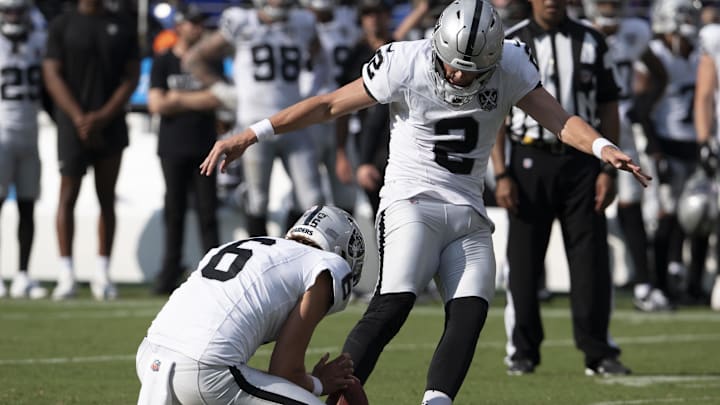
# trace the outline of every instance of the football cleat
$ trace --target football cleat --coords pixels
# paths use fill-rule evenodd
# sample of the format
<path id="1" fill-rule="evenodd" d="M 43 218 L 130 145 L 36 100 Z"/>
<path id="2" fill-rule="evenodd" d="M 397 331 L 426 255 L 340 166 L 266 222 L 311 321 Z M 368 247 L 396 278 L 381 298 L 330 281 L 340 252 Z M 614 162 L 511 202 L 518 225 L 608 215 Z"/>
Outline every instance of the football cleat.
<path id="1" fill-rule="evenodd" d="M 113 283 L 111 282 L 107 273 L 108 272 L 98 271 L 95 275 L 95 277 L 91 280 L 90 285 L 91 292 L 94 298 L 99 301 L 113 300 L 117 298 L 118 295 L 117 290 Z"/>
<path id="2" fill-rule="evenodd" d="M 645 296 L 640 298 L 636 297 L 633 298 L 633 303 L 636 309 L 645 312 L 659 312 L 672 310 L 673 308 L 668 299 L 660 289 L 652 289 Z"/>
<path id="3" fill-rule="evenodd" d="M 594 366 L 586 366 L 585 373 L 588 376 L 601 376 L 605 377 L 612 376 L 618 376 L 627 375 L 631 374 L 631 370 L 623 365 L 618 359 L 614 358 L 605 358 L 596 363 Z"/>
<path id="4" fill-rule="evenodd" d="M 528 359 L 523 358 L 514 360 L 510 359 L 506 360 L 507 368 L 507 374 L 511 376 L 518 376 L 535 373 L 534 372 L 536 366 L 535 363 Z"/>
<path id="5" fill-rule="evenodd" d="M 20 298 L 41 299 L 47 297 L 47 290 L 39 285 L 36 281 L 29 278 L 27 272 L 18 272 L 13 279 L 10 289 L 10 294 L 11 298 Z"/>
<path id="6" fill-rule="evenodd" d="M 69 273 L 61 272 L 56 286 L 52 294 L 52 298 L 55 300 L 62 300 L 74 297 L 76 294 L 75 281 L 73 276 Z"/>

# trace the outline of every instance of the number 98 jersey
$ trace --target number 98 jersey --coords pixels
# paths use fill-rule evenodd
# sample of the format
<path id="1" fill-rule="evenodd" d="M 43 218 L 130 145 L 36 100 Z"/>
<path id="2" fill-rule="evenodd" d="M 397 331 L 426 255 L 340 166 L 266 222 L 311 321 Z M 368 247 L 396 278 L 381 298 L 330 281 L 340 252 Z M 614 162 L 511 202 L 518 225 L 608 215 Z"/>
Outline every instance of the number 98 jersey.
<path id="1" fill-rule="evenodd" d="M 468 103 L 461 106 L 452 106 L 436 95 L 433 74 L 434 65 L 430 39 L 391 43 L 380 48 L 372 59 L 362 67 L 362 77 L 368 93 L 380 103 L 390 104 L 391 130 L 388 165 L 381 194 L 380 211 L 395 201 L 423 194 L 457 205 L 470 205 L 487 218 L 482 198 L 484 185 L 483 181 L 489 157 L 498 130 L 513 105 L 540 84 L 540 76 L 524 45 L 516 41 L 505 41 L 502 57 L 497 69 L 482 90 Z"/>
<path id="2" fill-rule="evenodd" d="M 286 20 L 265 24 L 259 18 L 257 10 L 252 9 L 230 8 L 223 12 L 219 25 L 220 34 L 235 47 L 233 77 L 238 94 L 238 115 L 244 123 L 250 123 L 267 117 L 301 100 L 298 80 L 304 58 L 310 53 L 310 45 L 317 36 L 315 25 L 315 17 L 308 10 L 291 9 Z"/>
<path id="3" fill-rule="evenodd" d="M 0 36 L 0 127 L 36 131 L 37 127 L 37 116 L 41 94 L 41 63 L 44 52 L 46 36 L 44 32 L 35 30 L 31 32 L 26 40 L 15 43 L 3 35 Z"/>
<path id="4" fill-rule="evenodd" d="M 334 297 L 328 314 L 343 310 L 347 304 L 351 293 L 352 278 L 349 266 L 341 256 L 285 239 L 269 237 L 258 237 L 229 243 L 209 251 L 189 278 L 173 293 L 148 330 L 147 339 L 151 342 L 172 349 L 200 362 L 233 365 L 245 364 L 261 345 L 275 340 L 289 314 L 306 291 L 313 285 L 321 272 L 328 269 L 333 280 Z"/>

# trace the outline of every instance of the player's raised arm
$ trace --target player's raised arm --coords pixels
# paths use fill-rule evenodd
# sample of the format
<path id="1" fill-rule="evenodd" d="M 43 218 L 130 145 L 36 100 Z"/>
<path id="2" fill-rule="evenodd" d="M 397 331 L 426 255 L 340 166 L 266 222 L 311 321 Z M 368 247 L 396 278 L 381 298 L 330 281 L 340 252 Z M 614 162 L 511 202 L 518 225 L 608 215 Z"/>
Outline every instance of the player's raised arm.
<path id="1" fill-rule="evenodd" d="M 544 88 L 539 87 L 529 93 L 518 102 L 517 106 L 533 117 L 540 125 L 556 134 L 561 141 L 583 152 L 594 155 L 603 161 L 608 163 L 617 169 L 631 172 L 640 183 L 646 186 L 651 179 L 632 159 L 611 142 L 603 137 L 591 126 L 581 118 L 570 114 L 562 108 L 555 98 L 550 95 Z"/>
<path id="2" fill-rule="evenodd" d="M 377 103 L 365 90 L 362 78 L 357 79 L 331 93 L 311 97 L 293 105 L 275 114 L 268 119 L 261 120 L 233 136 L 216 142 L 209 154 L 200 166 L 201 174 L 208 175 L 212 173 L 217 163 L 221 161 L 220 170 L 224 171 L 228 164 L 241 156 L 246 149 L 253 144 L 275 135 L 297 130 L 366 108 Z"/>

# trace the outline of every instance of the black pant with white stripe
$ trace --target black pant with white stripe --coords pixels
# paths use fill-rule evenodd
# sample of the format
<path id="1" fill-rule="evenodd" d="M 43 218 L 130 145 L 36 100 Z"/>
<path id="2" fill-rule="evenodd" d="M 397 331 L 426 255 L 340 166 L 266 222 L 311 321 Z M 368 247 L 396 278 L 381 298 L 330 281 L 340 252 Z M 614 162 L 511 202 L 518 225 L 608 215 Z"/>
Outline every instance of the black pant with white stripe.
<path id="1" fill-rule="evenodd" d="M 540 346 L 544 337 L 537 292 L 541 277 L 544 273 L 544 261 L 554 218 L 560 220 L 570 273 L 570 298 L 574 336 L 577 347 L 584 352 L 586 365 L 592 365 L 605 358 L 619 356 L 620 350 L 609 343 L 608 336 L 612 289 L 607 238 L 607 226 L 605 216 L 594 211 L 595 183 L 601 164 L 593 157 L 569 148 L 565 153 L 554 153 L 534 147 L 514 144 L 509 169 L 518 187 L 519 197 L 518 213 L 510 216 L 508 247 L 510 305 L 514 305 L 514 319 L 505 319 L 512 331 L 509 337 L 514 348 L 508 354 L 512 360 L 527 359 L 540 364 Z"/>

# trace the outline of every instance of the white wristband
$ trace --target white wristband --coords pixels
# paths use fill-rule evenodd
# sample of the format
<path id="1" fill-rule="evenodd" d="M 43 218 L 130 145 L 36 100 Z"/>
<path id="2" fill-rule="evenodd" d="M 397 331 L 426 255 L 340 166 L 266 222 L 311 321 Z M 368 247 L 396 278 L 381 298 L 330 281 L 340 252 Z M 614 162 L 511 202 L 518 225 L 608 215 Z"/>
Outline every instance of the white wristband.
<path id="1" fill-rule="evenodd" d="M 253 124 L 249 127 L 255 134 L 259 142 L 270 139 L 275 133 L 274 129 L 269 119 L 264 119 Z"/>
<path id="2" fill-rule="evenodd" d="M 602 149 L 606 146 L 610 146 L 616 148 L 618 147 L 607 139 L 603 137 L 601 137 L 594 140 L 592 144 L 592 152 L 598 159 L 602 160 Z"/>
<path id="3" fill-rule="evenodd" d="M 323 385 L 319 378 L 316 377 L 312 375 L 310 375 L 311 378 L 313 382 L 313 389 L 312 393 L 316 396 L 321 396 L 323 393 Z"/>

